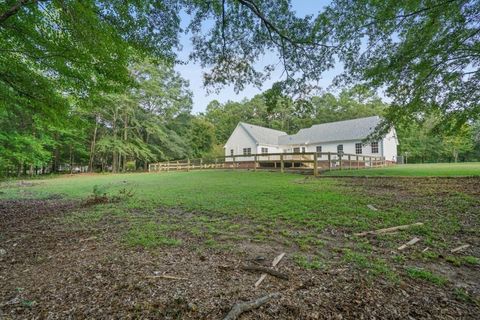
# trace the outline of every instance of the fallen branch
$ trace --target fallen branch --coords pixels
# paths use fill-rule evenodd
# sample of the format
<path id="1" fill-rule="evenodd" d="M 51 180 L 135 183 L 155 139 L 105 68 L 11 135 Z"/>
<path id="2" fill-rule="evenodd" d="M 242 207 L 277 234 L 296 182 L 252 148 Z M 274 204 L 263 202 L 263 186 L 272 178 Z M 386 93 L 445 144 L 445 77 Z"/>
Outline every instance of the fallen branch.
<path id="1" fill-rule="evenodd" d="M 150 278 L 160 278 L 174 280 L 188 280 L 188 278 L 179 277 L 166 275 L 156 275 L 154 276 L 150 276 Z"/>
<path id="2" fill-rule="evenodd" d="M 451 253 L 454 253 L 465 249 L 471 246 L 468 244 L 466 244 L 455 248 L 451 250 Z"/>
<path id="3" fill-rule="evenodd" d="M 410 240 L 410 241 L 403 245 L 398 248 L 398 250 L 403 250 L 407 248 L 409 246 L 413 245 L 419 241 L 420 241 L 420 238 L 416 237 L 414 237 L 414 238 Z"/>
<path id="4" fill-rule="evenodd" d="M 282 253 L 276 257 L 273 261 L 272 263 L 272 267 L 275 267 L 281 260 L 285 255 L 287 253 Z M 257 288 L 263 281 L 266 278 L 267 274 L 268 273 L 263 273 L 260 277 L 255 284 L 255 288 Z"/>
<path id="5" fill-rule="evenodd" d="M 411 224 L 407 225 L 404 225 L 393 227 L 375 230 L 373 231 L 369 231 L 353 234 L 356 236 L 364 236 L 372 234 L 373 235 L 382 234 L 392 232 L 399 230 L 404 230 L 414 226 L 420 226 L 424 224 L 422 222 L 418 222 L 416 223 Z"/>
<path id="6" fill-rule="evenodd" d="M 79 242 L 89 241 L 97 239 L 97 236 L 93 236 L 85 239 L 80 239 Z"/>
<path id="7" fill-rule="evenodd" d="M 258 308 L 269 301 L 274 298 L 278 298 L 280 295 L 280 293 L 276 292 L 261 297 L 255 300 L 239 303 L 235 304 L 230 311 L 225 317 L 223 320 L 234 320 L 238 318 L 242 313 Z"/>
<path id="8" fill-rule="evenodd" d="M 241 269 L 248 271 L 254 271 L 266 273 L 281 279 L 288 280 L 289 278 L 290 277 L 286 274 L 266 267 L 258 266 L 245 266 Z"/>

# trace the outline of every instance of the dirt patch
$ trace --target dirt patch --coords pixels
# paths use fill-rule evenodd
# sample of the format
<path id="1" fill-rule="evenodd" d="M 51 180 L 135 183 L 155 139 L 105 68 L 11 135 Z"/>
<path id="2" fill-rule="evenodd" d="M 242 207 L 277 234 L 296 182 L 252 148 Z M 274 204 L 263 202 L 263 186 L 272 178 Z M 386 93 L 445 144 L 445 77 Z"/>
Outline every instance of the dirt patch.
<path id="1" fill-rule="evenodd" d="M 0 317 L 5 319 L 42 318 L 60 319 L 67 318 L 149 318 L 172 319 L 221 319 L 236 302 L 248 300 L 276 291 L 281 292 L 281 297 L 252 312 L 245 313 L 241 319 L 324 319 L 399 318 L 474 319 L 480 310 L 474 303 L 457 300 L 450 289 L 408 279 L 393 283 L 380 277 L 373 277 L 353 266 L 347 266 L 307 270 L 294 262 L 294 248 L 288 248 L 275 241 L 264 242 L 258 245 L 253 242 L 238 242 L 238 246 L 231 250 L 221 250 L 196 246 L 194 238 L 187 234 L 182 235 L 183 243 L 179 246 L 163 246 L 151 249 L 124 246 L 118 232 L 123 226 L 102 220 L 96 231 L 68 226 L 59 217 L 79 208 L 81 203 L 51 199 L 49 200 L 0 201 L 1 248 L 6 251 L 0 256 Z M 287 281 L 268 276 L 259 289 L 252 288 L 260 274 L 242 271 L 241 265 L 256 263 L 268 266 L 276 255 L 285 250 L 287 254 L 278 269 L 291 277 Z M 158 215 L 163 218 L 192 219 L 196 214 L 172 210 L 159 210 Z M 169 275 L 188 279 L 172 280 L 160 278 L 155 275 Z"/>

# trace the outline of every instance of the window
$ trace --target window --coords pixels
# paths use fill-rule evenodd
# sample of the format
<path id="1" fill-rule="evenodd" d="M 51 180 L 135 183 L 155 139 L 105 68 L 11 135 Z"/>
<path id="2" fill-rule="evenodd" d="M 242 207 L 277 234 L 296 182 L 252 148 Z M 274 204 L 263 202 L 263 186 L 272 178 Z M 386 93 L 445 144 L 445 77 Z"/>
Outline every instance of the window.
<path id="1" fill-rule="evenodd" d="M 300 153 L 300 148 L 298 147 L 294 147 L 293 149 L 293 153 Z"/>
<path id="2" fill-rule="evenodd" d="M 302 149 L 302 153 L 305 153 L 305 147 L 300 148 Z"/>
<path id="3" fill-rule="evenodd" d="M 355 153 L 358 154 L 362 154 L 362 143 L 356 143 L 355 146 Z"/>
<path id="4" fill-rule="evenodd" d="M 321 153 L 322 151 L 322 146 L 316 146 L 316 151 L 317 153 Z M 320 158 L 323 156 L 320 154 L 316 157 Z"/>
<path id="5" fill-rule="evenodd" d="M 261 153 L 264 154 L 268 154 L 268 148 L 266 148 L 262 147 L 261 149 Z"/>
<path id="6" fill-rule="evenodd" d="M 230 155 L 233 156 L 234 154 L 234 149 L 230 149 Z"/>
<path id="7" fill-rule="evenodd" d="M 337 145 L 337 153 L 343 153 L 343 145 L 341 144 L 339 145 Z"/>
<path id="8" fill-rule="evenodd" d="M 251 148 L 243 148 L 243 155 L 251 155 Z"/>
<path id="9" fill-rule="evenodd" d="M 379 153 L 379 151 L 378 142 L 371 142 L 371 151 L 372 155 L 374 153 Z"/>

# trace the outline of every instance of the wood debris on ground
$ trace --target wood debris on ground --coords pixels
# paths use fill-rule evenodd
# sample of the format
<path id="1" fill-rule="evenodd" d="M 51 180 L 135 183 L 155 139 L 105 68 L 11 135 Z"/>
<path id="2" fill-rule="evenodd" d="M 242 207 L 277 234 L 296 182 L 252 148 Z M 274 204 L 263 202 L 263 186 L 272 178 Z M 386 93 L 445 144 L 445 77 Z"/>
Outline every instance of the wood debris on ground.
<path id="1" fill-rule="evenodd" d="M 404 230 L 415 226 L 420 226 L 424 224 L 422 222 L 418 222 L 416 223 L 406 225 L 402 225 L 393 227 L 386 228 L 370 231 L 362 232 L 353 234 L 356 236 L 360 236 L 373 235 L 388 233 L 400 230 Z"/>
<path id="2" fill-rule="evenodd" d="M 287 253 L 282 253 L 276 257 L 272 262 L 272 267 L 275 267 L 282 259 L 285 255 Z M 263 273 L 260 277 L 255 284 L 255 288 L 257 288 L 264 280 L 267 276 L 267 273 Z"/>
<path id="3" fill-rule="evenodd" d="M 243 266 L 242 269 L 248 271 L 254 271 L 259 272 L 266 273 L 281 279 L 288 280 L 289 278 L 290 277 L 286 274 L 269 268 L 260 266 L 252 266 L 248 265 L 250 266 Z"/>
<path id="4" fill-rule="evenodd" d="M 230 311 L 224 318 L 223 320 L 234 320 L 238 318 L 244 312 L 258 308 L 266 303 L 272 299 L 280 297 L 280 293 L 276 292 L 261 297 L 257 299 L 245 302 L 235 304 Z"/>
<path id="5" fill-rule="evenodd" d="M 378 209 L 372 205 L 370 204 L 368 204 L 367 207 L 372 210 L 374 211 L 378 211 Z"/>
<path id="6" fill-rule="evenodd" d="M 415 244 L 419 241 L 420 241 L 420 238 L 416 237 L 414 237 L 414 238 L 410 240 L 410 241 L 403 245 L 399 247 L 398 246 L 398 250 L 401 250 L 399 251 L 406 249 L 406 248 Z"/>
<path id="7" fill-rule="evenodd" d="M 466 245 L 462 245 L 451 250 L 451 253 L 455 253 L 456 252 L 461 251 L 470 247 L 470 245 L 468 244 L 464 244 Z"/>

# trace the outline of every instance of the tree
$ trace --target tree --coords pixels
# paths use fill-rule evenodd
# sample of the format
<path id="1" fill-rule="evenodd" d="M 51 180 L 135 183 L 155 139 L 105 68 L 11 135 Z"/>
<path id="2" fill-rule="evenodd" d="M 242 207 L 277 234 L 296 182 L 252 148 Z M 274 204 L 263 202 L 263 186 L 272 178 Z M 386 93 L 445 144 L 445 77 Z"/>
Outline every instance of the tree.
<path id="1" fill-rule="evenodd" d="M 372 88 L 384 90 L 386 96 L 393 100 L 386 116 L 390 123 L 408 122 L 419 116 L 434 112 L 441 112 L 443 123 L 452 120 L 456 125 L 455 129 L 460 128 L 463 124 L 480 117 L 480 90 L 478 90 L 480 79 L 480 18 L 480 2 L 475 0 L 461 0 L 401 1 L 391 0 L 379 2 L 374 0 L 336 0 L 324 11 L 318 21 L 328 21 L 329 35 L 329 44 L 335 46 L 345 69 L 343 77 L 344 83 L 363 83 Z"/>

